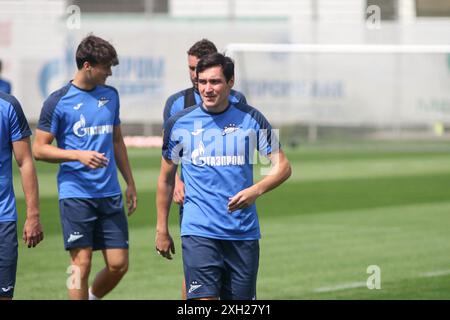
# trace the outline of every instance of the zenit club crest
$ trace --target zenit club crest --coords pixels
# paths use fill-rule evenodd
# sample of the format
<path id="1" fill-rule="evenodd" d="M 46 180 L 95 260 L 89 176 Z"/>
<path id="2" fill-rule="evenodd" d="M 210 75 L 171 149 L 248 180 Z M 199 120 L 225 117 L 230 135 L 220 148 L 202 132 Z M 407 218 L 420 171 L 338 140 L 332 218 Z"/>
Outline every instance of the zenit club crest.
<path id="1" fill-rule="evenodd" d="M 222 136 L 224 136 L 228 134 L 230 134 L 240 129 L 235 125 L 237 124 L 230 124 L 226 126 L 225 126 L 222 133 Z"/>
<path id="2" fill-rule="evenodd" d="M 110 101 L 105 97 L 101 97 L 98 101 L 98 108 L 100 108 L 107 104 Z"/>

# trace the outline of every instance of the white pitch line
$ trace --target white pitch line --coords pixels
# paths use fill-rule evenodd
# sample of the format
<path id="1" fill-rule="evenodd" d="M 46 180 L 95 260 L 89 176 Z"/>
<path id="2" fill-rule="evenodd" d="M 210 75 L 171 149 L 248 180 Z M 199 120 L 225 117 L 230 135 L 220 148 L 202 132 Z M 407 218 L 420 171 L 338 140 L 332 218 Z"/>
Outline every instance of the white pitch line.
<path id="1" fill-rule="evenodd" d="M 437 270 L 439 271 L 434 271 L 422 273 L 420 276 L 423 277 L 434 277 L 450 275 L 450 270 Z"/>
<path id="2" fill-rule="evenodd" d="M 346 283 L 340 284 L 334 286 L 324 287 L 317 288 L 312 291 L 319 293 L 326 292 L 331 292 L 341 290 L 349 289 L 366 287 L 367 286 L 366 282 L 354 282 L 350 283 Z"/>
<path id="3" fill-rule="evenodd" d="M 316 289 L 312 290 L 317 293 L 331 292 L 336 291 L 349 289 L 358 288 L 362 288 L 367 286 L 366 282 L 353 282 L 351 283 L 344 283 L 333 286 L 316 288 Z M 450 270 L 437 270 L 435 271 L 425 272 L 420 274 L 419 276 L 422 277 L 434 277 L 445 276 L 450 275 Z"/>

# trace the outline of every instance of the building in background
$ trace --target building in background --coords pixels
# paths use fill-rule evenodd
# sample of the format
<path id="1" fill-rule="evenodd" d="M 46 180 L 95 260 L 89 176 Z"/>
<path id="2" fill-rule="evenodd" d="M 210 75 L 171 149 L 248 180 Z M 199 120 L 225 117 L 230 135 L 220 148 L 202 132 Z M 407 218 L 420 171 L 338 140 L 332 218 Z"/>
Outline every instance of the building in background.
<path id="1" fill-rule="evenodd" d="M 138 0 L 10 1 L 0 0 L 0 54 L 5 66 L 4 75 L 14 83 L 16 95 L 22 102 L 30 122 L 36 122 L 44 97 L 72 78 L 75 45 L 90 31 L 111 41 L 119 51 L 120 65 L 115 68 L 110 83 L 120 90 L 122 101 L 122 119 L 127 134 L 146 135 L 158 134 L 161 126 L 164 101 L 170 93 L 188 85 L 185 51 L 190 44 L 203 37 L 212 39 L 223 52 L 231 43 L 264 44 L 365 45 L 450 45 L 450 3 L 444 0 L 236 0 Z M 381 56 L 329 53 L 325 55 L 312 51 L 304 54 L 276 52 L 254 55 L 249 52 L 236 53 L 238 88 L 276 124 L 308 128 L 313 137 L 317 128 L 349 127 L 353 130 L 364 127 L 393 128 L 397 131 L 406 127 L 431 128 L 440 123 L 445 128 L 450 122 L 450 59 L 448 53 L 436 55 L 426 53 L 413 55 L 395 54 Z"/>

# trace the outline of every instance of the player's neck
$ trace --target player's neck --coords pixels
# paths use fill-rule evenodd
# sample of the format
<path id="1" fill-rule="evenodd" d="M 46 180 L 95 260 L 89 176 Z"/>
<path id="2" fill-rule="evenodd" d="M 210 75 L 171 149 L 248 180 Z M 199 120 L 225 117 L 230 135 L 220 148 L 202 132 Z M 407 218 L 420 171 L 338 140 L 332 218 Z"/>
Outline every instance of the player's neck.
<path id="1" fill-rule="evenodd" d="M 210 113 L 221 113 L 227 109 L 229 105 L 228 98 L 225 102 L 220 105 L 215 107 L 209 108 L 203 103 L 203 105 L 202 105 L 205 110 Z"/>
<path id="2" fill-rule="evenodd" d="M 75 75 L 74 79 L 72 80 L 72 84 L 79 88 L 83 90 L 89 91 L 95 88 L 97 84 L 93 84 L 89 82 L 83 74 L 82 72 L 78 71 Z"/>

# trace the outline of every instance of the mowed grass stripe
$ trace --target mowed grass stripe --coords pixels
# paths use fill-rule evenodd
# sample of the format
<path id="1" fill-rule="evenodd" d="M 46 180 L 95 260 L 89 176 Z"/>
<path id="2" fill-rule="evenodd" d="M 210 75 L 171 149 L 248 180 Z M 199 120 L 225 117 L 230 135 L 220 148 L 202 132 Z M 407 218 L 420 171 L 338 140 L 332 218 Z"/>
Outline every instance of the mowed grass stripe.
<path id="1" fill-rule="evenodd" d="M 273 192 L 266 194 L 257 200 L 260 216 L 296 215 L 310 213 L 338 211 L 380 207 L 448 201 L 450 200 L 450 174 L 432 174 L 427 175 L 400 177 L 390 177 L 347 179 L 323 181 L 291 182 L 284 184 Z"/>
<path id="2" fill-rule="evenodd" d="M 401 296 L 401 292 L 387 292 L 391 285 L 391 290 L 402 290 L 397 284 L 423 277 L 423 273 L 432 270 L 448 270 L 450 259 L 448 253 L 450 249 L 450 234 L 444 231 L 450 223 L 450 202 L 446 203 L 372 209 L 349 212 L 339 212 L 303 215 L 262 221 L 263 237 L 261 241 L 260 290 L 259 299 L 305 299 L 314 298 L 333 299 L 337 297 L 334 292 L 323 292 L 319 295 L 311 294 L 318 288 L 331 288 L 351 284 L 365 282 L 369 276 L 366 272 L 368 265 L 378 265 L 381 269 L 383 293 L 378 293 L 377 298 Z M 356 294 L 346 294 L 346 298 L 359 299 L 359 292 L 354 289 L 346 288 Z M 442 292 L 441 298 L 450 298 L 450 291 Z M 422 228 L 424 217 L 426 217 L 428 228 Z M 271 292 L 271 296 L 264 296 L 264 292 Z M 323 231 L 318 227 L 324 225 Z M 421 292 L 421 286 L 416 291 Z M 401 297 L 408 298 L 408 294 Z"/>
<path id="3" fill-rule="evenodd" d="M 324 181 L 288 182 L 275 190 L 260 197 L 257 202 L 260 217 L 272 217 L 276 218 L 280 216 L 339 211 L 347 210 L 347 211 L 371 208 L 450 201 L 450 174 L 433 175 L 428 175 L 405 177 L 388 177 L 357 179 L 347 179 Z M 155 197 L 155 191 L 139 191 L 139 208 L 130 220 L 130 226 L 154 225 L 156 216 Z M 40 197 L 43 226 L 48 233 L 59 232 L 59 216 L 58 201 L 56 197 Z M 20 199 L 17 203 L 21 222 L 25 211 L 24 200 Z M 171 218 L 173 222 L 178 221 L 178 209 L 177 205 L 172 205 Z"/>
<path id="4" fill-rule="evenodd" d="M 430 174 L 450 174 L 450 157 L 446 158 L 432 159 L 395 159 L 373 160 L 362 160 L 350 162 L 346 161 L 337 161 L 330 163 L 303 163 L 295 162 L 291 163 L 293 172 L 289 182 L 300 182 L 330 180 L 343 180 L 357 178 L 390 177 L 413 176 L 418 176 Z M 143 191 L 156 190 L 159 172 L 159 168 L 135 169 L 133 171 L 137 187 L 139 191 Z M 43 197 L 57 196 L 56 175 L 56 166 L 54 172 L 39 173 L 40 191 L 40 195 Z M 21 190 L 20 178 L 15 178 L 15 190 Z M 255 168 L 255 180 L 261 179 L 260 170 Z M 24 198 L 23 193 L 19 191 L 16 198 Z M 125 186 L 125 182 L 120 178 L 123 189 Z"/>
<path id="5" fill-rule="evenodd" d="M 450 298 L 448 281 L 435 281 L 432 277 L 428 282 L 421 278 L 423 273 L 432 270 L 447 270 L 450 260 L 446 254 L 450 249 L 450 234 L 442 232 L 450 223 L 450 218 L 447 213 L 450 209 L 450 202 L 445 203 L 373 209 L 348 212 L 338 212 L 292 216 L 281 216 L 277 219 L 262 219 L 263 238 L 261 242 L 261 258 L 258 285 L 258 299 L 345 299 L 422 298 Z M 154 252 L 154 228 L 133 227 L 130 231 L 130 271 L 116 290 L 107 299 L 178 299 L 182 274 L 180 240 L 177 224 L 171 224 L 171 231 L 176 244 L 177 252 L 173 261 L 166 261 Z M 67 279 L 68 255 L 63 249 L 61 235 L 49 235 L 41 245 L 33 249 L 26 248 L 21 243 L 16 298 L 21 299 L 66 299 L 65 284 Z M 366 272 L 367 266 L 376 264 L 381 268 L 382 290 L 349 288 L 336 291 L 314 292 L 316 288 L 333 287 L 348 283 L 365 282 L 369 276 Z M 92 270 L 93 276 L 103 264 L 101 254 L 96 253 Z M 425 215 L 429 226 L 434 228 L 420 229 Z M 411 287 L 411 283 L 415 284 L 415 292 Z M 319 229 L 324 224 L 324 231 Z"/>

